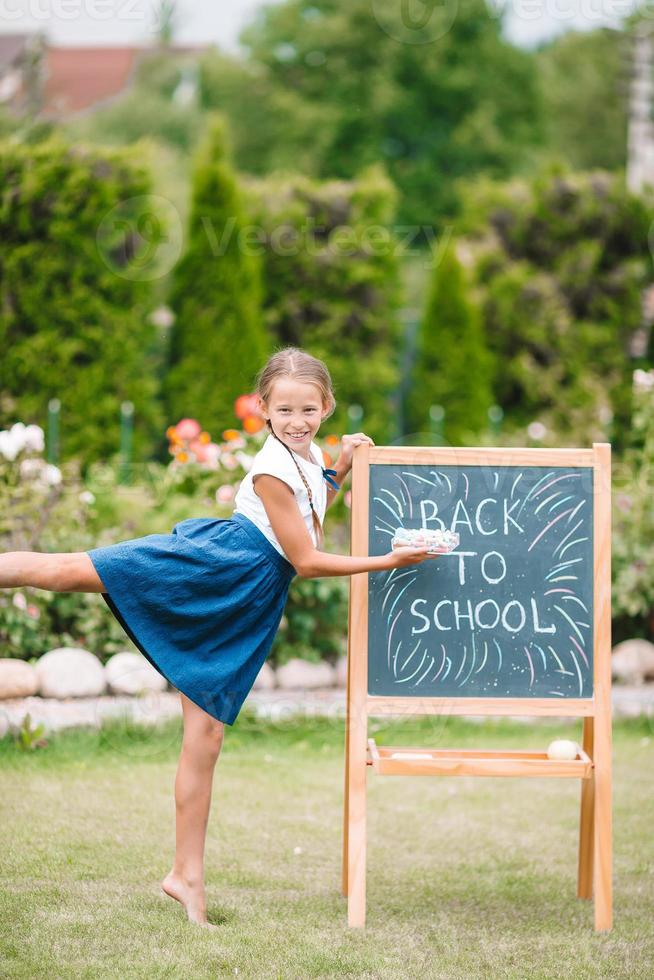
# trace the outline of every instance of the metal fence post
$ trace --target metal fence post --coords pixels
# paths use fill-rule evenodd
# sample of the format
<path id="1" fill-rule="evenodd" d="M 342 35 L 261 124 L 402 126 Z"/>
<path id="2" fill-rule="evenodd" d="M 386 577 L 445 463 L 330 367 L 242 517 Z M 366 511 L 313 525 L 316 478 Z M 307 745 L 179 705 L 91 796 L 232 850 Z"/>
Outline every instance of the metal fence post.
<path id="1" fill-rule="evenodd" d="M 132 458 L 133 415 L 134 411 L 134 404 L 130 401 L 122 401 L 121 406 L 120 445 L 120 456 L 119 479 L 119 483 L 128 483 L 130 479 Z"/>
<path id="2" fill-rule="evenodd" d="M 59 462 L 60 442 L 60 415 L 61 403 L 58 398 L 51 398 L 48 403 L 47 440 L 47 462 L 56 466 Z"/>

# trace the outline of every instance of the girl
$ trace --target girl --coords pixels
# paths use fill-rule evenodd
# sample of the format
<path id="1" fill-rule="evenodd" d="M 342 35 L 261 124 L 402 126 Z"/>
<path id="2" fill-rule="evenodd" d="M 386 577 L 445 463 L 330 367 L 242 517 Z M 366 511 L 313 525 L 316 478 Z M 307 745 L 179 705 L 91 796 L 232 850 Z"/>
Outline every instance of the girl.
<path id="1" fill-rule="evenodd" d="M 323 541 L 322 520 L 351 467 L 354 447 L 372 440 L 362 432 L 344 436 L 335 469 L 324 469 L 320 448 L 312 441 L 324 419 L 332 414 L 336 405 L 326 364 L 298 348 L 288 347 L 272 355 L 257 377 L 258 402 L 270 434 L 240 485 L 232 518 L 191 518 L 177 523 L 170 534 L 154 534 L 75 554 L 12 552 L 0 556 L 0 588 L 30 586 L 55 591 L 99 591 L 129 636 L 150 662 L 180 692 L 183 714 L 183 743 L 175 780 L 176 848 L 172 868 L 161 883 L 163 891 L 183 905 L 190 921 L 208 928 L 203 870 L 205 841 L 215 764 L 222 746 L 225 724 L 232 725 L 273 643 L 292 579 L 352 574 L 397 568 L 432 558 L 425 547 L 402 547 L 378 557 L 345 557 L 320 551 Z"/>

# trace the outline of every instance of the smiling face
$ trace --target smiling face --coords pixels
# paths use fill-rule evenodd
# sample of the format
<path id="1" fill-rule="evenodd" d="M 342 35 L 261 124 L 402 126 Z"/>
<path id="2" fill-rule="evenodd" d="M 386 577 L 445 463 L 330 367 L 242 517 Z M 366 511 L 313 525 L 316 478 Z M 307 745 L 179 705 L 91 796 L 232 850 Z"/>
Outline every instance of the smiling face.
<path id="1" fill-rule="evenodd" d="M 316 385 L 297 381 L 287 377 L 274 381 L 268 403 L 260 402 L 261 408 L 264 418 L 269 419 L 276 436 L 302 457 L 309 459 L 310 444 L 328 410 L 327 406 L 323 405 L 320 389 Z"/>

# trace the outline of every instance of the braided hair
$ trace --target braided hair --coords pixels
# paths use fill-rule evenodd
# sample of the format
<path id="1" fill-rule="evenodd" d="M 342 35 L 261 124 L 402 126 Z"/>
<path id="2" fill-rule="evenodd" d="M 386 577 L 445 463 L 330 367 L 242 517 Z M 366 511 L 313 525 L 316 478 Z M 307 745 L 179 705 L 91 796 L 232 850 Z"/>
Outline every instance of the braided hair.
<path id="1" fill-rule="evenodd" d="M 284 377 L 298 381 L 315 385 L 320 391 L 323 405 L 329 405 L 329 411 L 323 418 L 329 417 L 334 412 L 336 405 L 329 371 L 323 362 L 297 347 L 286 347 L 273 354 L 258 374 L 256 387 L 257 393 L 263 402 L 267 403 L 270 397 L 274 382 Z M 308 481 L 293 452 L 276 434 L 269 419 L 265 421 L 270 432 L 285 448 L 291 456 L 307 491 L 318 548 L 322 547 L 324 540 L 323 527 L 314 506 L 312 491 Z"/>

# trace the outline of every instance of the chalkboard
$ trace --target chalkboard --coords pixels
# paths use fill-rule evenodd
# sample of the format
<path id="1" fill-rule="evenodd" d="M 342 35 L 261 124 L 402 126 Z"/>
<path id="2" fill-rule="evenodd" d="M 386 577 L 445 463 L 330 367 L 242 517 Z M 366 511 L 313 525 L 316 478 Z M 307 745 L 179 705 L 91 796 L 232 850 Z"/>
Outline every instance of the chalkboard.
<path id="1" fill-rule="evenodd" d="M 386 696 L 468 698 L 593 698 L 593 467 L 370 464 L 369 478 L 369 555 L 387 554 L 395 527 L 449 529 L 458 532 L 461 541 L 455 552 L 411 566 L 368 574 L 368 694 Z"/>

